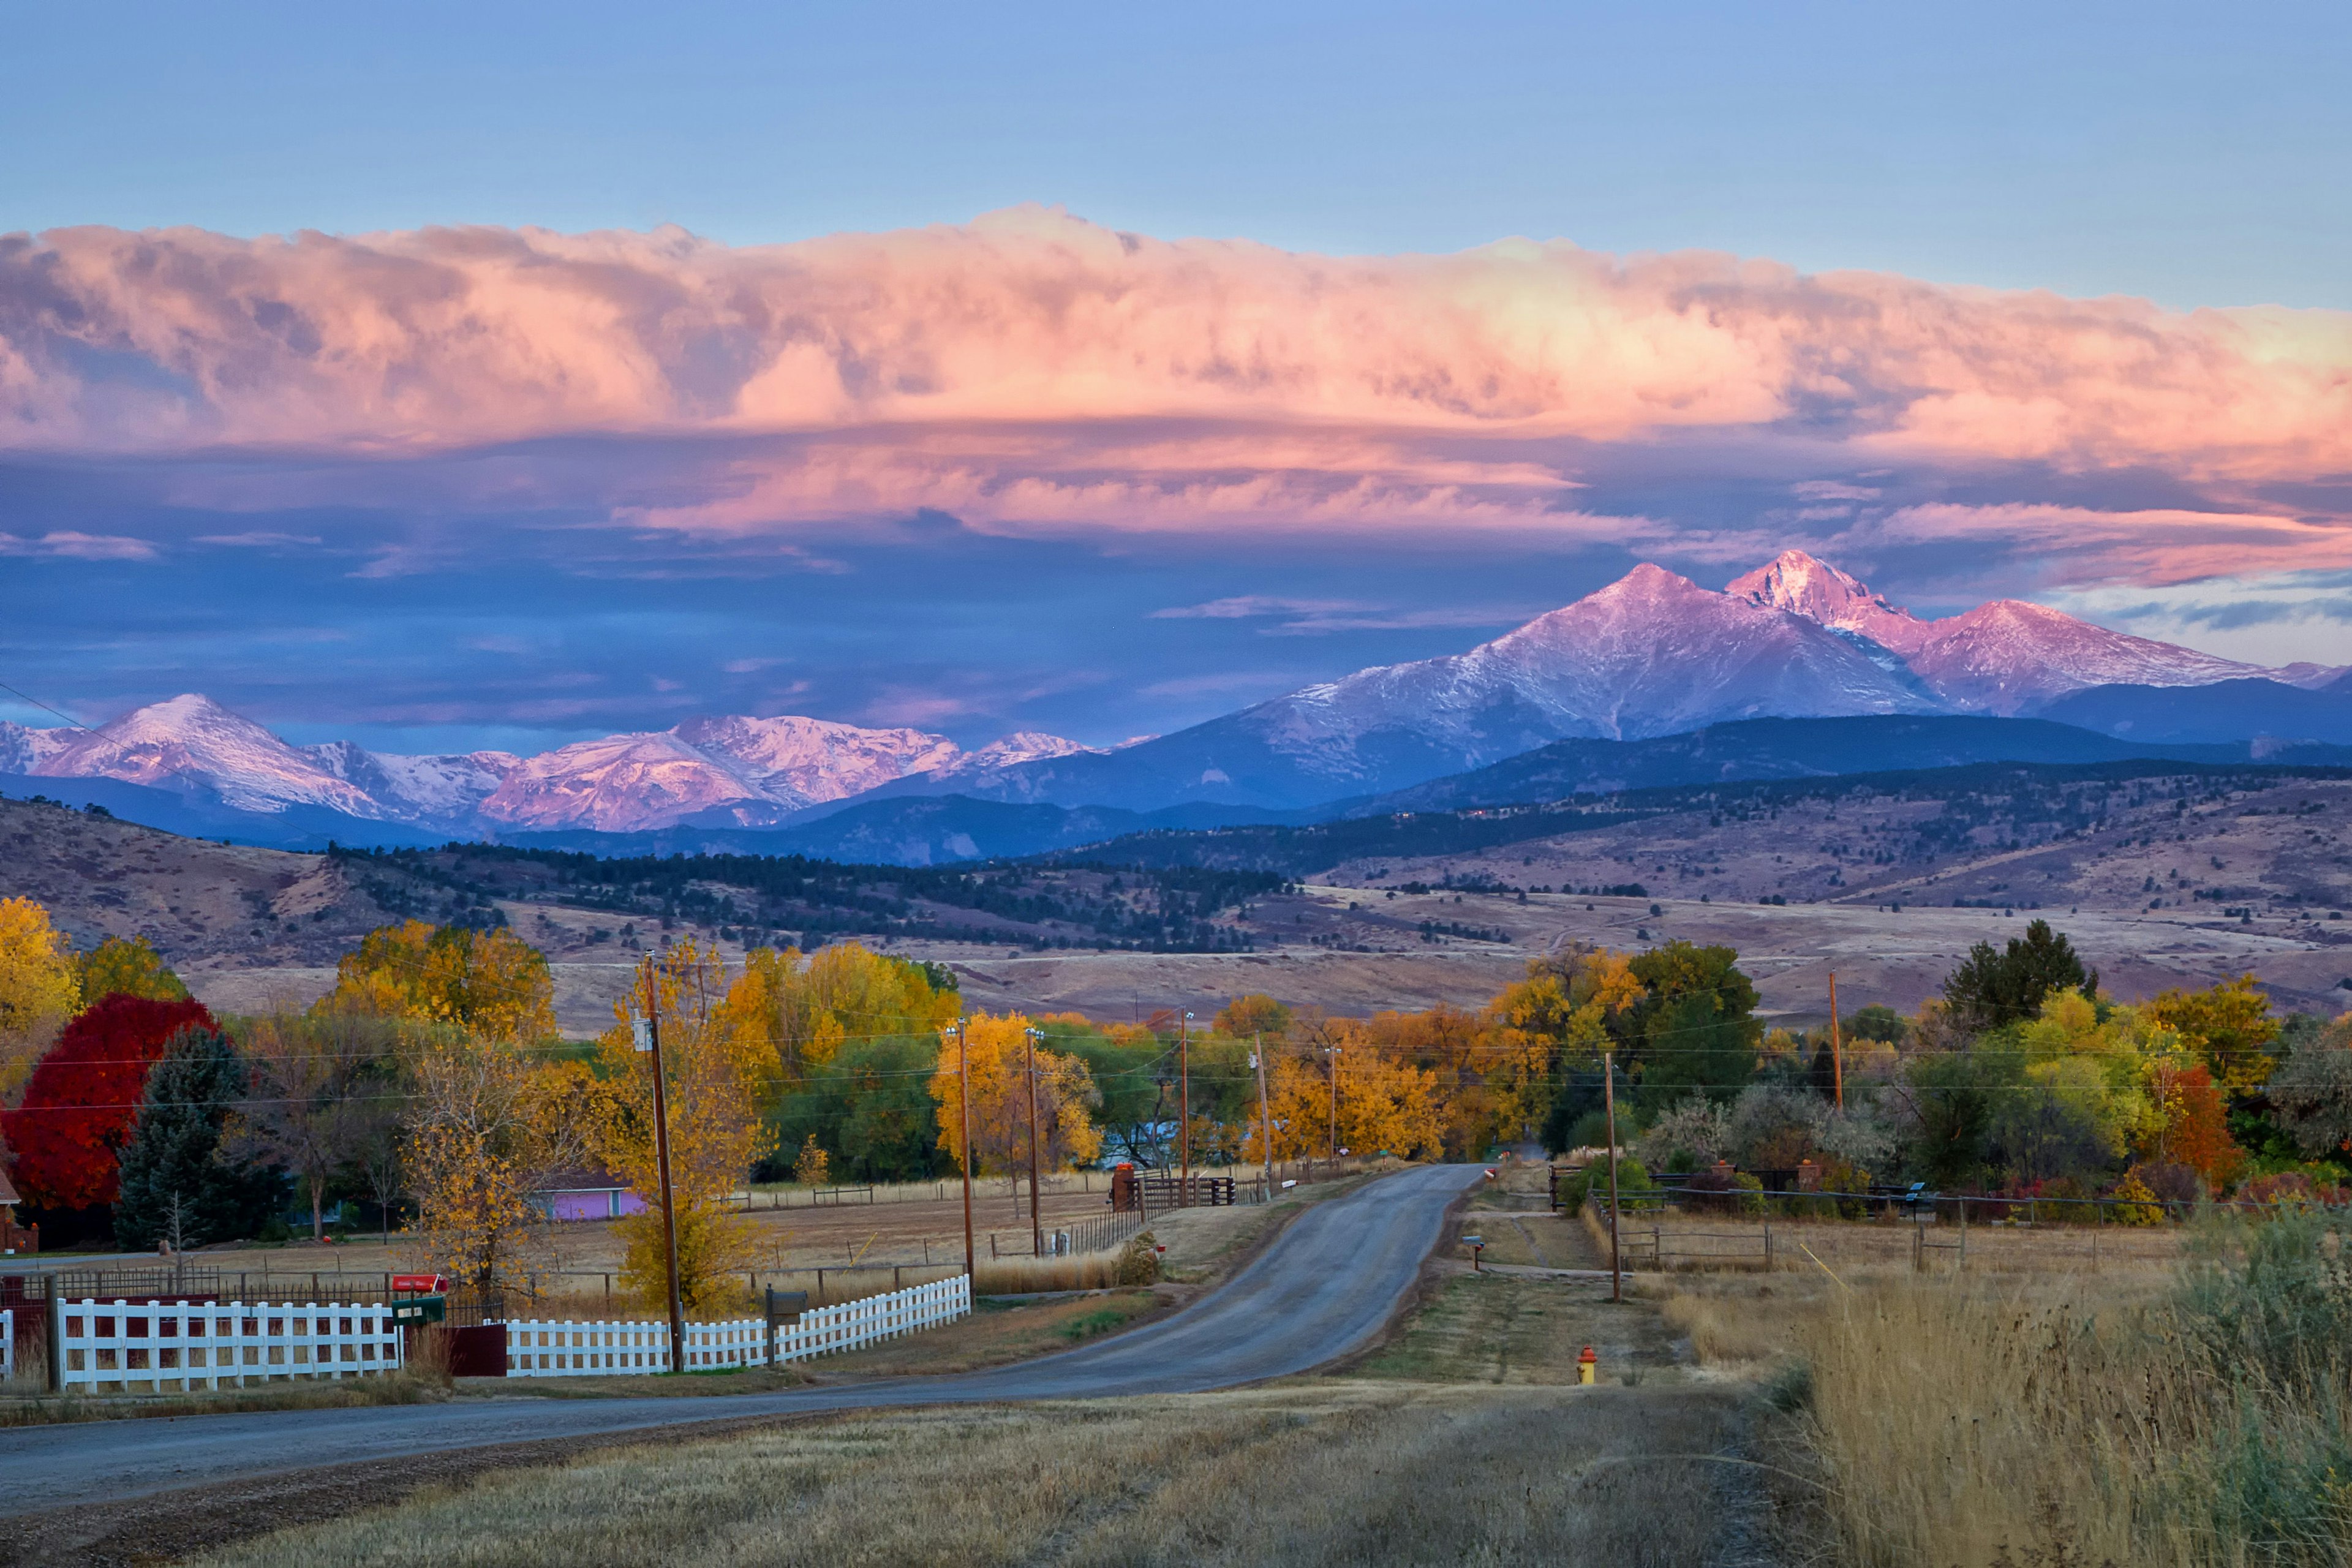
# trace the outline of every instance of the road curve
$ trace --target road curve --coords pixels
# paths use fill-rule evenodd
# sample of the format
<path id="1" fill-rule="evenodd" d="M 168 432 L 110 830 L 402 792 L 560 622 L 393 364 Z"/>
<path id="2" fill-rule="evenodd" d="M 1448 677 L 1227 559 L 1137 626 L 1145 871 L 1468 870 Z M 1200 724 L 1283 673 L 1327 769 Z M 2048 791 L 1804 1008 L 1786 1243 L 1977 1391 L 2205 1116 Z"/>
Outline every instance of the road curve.
<path id="1" fill-rule="evenodd" d="M 1408 1169 L 1307 1210 L 1262 1255 L 1221 1288 L 1161 1321 L 1053 1356 L 957 1376 L 887 1380 L 772 1394 L 703 1399 L 650 1397 L 571 1401 L 522 1397 L 452 1404 L 107 1421 L 0 1430 L 0 1514 L 112 1500 L 316 1467 L 551 1438 L 619 1434 L 708 1421 L 845 1409 L 1204 1391 L 1301 1372 L 1360 1349 L 1377 1335 L 1440 1238 L 1445 1208 L 1480 1173 L 1471 1166 Z"/>

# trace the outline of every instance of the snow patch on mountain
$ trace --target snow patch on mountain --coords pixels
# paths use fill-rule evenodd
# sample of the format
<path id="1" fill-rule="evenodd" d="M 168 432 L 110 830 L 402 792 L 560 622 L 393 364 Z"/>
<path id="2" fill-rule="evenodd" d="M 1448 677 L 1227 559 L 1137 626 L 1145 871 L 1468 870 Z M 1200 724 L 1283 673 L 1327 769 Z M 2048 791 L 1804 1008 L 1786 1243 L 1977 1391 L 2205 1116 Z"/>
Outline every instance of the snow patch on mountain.
<path id="1" fill-rule="evenodd" d="M 1868 639 L 1889 652 L 1940 700 L 1957 710 L 2011 716 L 2033 710 L 2075 691 L 2101 685 L 2195 686 L 2252 677 L 2288 679 L 2287 674 L 2098 626 L 2047 606 L 2014 600 L 1996 600 L 1953 617 L 1924 620 L 1894 605 L 1848 574 L 1792 549 L 1769 563 L 1727 584 L 1726 595 L 1780 609 Z M 2297 667 L 2316 676 L 2318 667 Z"/>
<path id="2" fill-rule="evenodd" d="M 411 755 L 371 752 L 348 740 L 299 748 L 325 771 L 365 792 L 393 816 L 423 824 L 463 824 L 523 762 L 511 752 L 488 751 L 449 755 Z"/>
<path id="3" fill-rule="evenodd" d="M 669 733 L 752 786 L 752 794 L 790 809 L 846 797 L 910 773 L 950 764 L 964 753 L 946 737 L 910 729 L 873 730 L 805 717 L 759 718 L 727 716 L 690 720 Z"/>
<path id="4" fill-rule="evenodd" d="M 322 806 L 359 817 L 383 818 L 390 815 L 368 795 L 262 727 L 192 692 L 134 710 L 93 731 L 65 731 L 62 742 L 52 741 L 26 771 L 44 777 L 107 777 L 155 787 L 208 790 L 235 809 L 277 815 L 296 805 Z"/>

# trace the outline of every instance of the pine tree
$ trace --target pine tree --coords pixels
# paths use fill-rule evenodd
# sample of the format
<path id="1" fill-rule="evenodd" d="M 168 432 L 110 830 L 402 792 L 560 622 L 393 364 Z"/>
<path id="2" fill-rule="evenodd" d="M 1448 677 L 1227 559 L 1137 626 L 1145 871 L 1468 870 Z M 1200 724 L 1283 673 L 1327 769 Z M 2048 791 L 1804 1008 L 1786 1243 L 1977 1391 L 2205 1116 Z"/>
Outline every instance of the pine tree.
<path id="1" fill-rule="evenodd" d="M 2011 938 L 2003 952 L 1979 941 L 1945 983 L 1944 997 L 1954 1016 L 1976 1029 L 1991 1029 L 2036 1016 L 2045 998 L 2053 992 L 2075 988 L 2089 996 L 2097 991 L 2097 971 L 2087 969 L 2064 935 L 2054 932 L 2045 921 L 2034 920 L 2022 938 Z"/>
<path id="2" fill-rule="evenodd" d="M 173 1037 L 150 1075 L 128 1140 L 120 1153 L 115 1228 L 121 1245 L 145 1247 L 173 1235 L 183 1246 L 251 1236 L 267 1221 L 282 1194 L 282 1177 L 235 1156 L 222 1146 L 230 1118 L 247 1084 L 244 1067 L 227 1037 L 215 1029 L 191 1026 Z"/>

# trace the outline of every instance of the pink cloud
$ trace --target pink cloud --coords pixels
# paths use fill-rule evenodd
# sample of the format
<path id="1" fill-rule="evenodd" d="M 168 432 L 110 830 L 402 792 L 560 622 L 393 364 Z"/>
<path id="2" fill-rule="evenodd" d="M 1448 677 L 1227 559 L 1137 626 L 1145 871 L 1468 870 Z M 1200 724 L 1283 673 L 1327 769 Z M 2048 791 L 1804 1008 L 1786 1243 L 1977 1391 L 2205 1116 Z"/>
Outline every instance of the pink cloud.
<path id="1" fill-rule="evenodd" d="M 1871 272 L 1804 275 L 1775 263 L 1696 252 L 1616 258 L 1559 242 L 1508 241 L 1450 256 L 1323 258 L 1235 241 L 1150 239 L 1030 206 L 950 226 L 733 248 L 675 230 L 576 235 L 488 228 L 240 239 L 201 231 L 79 228 L 0 238 L 0 447 L 70 452 L 262 449 L 294 458 L 284 473 L 236 481 L 293 491 L 341 479 L 301 472 L 300 454 L 441 452 L 577 434 L 773 436 L 718 458 L 698 483 L 614 506 L 618 520 L 664 531 L 756 537 L 800 523 L 938 509 L 990 530 L 1482 529 L 1706 552 L 1708 539 L 1654 520 L 1577 510 L 1559 442 L 1621 443 L 1689 433 L 1800 445 L 1838 467 L 2041 465 L 2069 472 L 2142 468 L 2238 493 L 2352 471 L 2352 313 L 2263 308 L 2169 312 L 2143 301 L 1949 288 Z M 1858 511 L 1857 534 L 1954 537 L 1989 529 L 2101 574 L 2164 582 L 2208 573 L 2344 563 L 2343 531 L 2287 517 L 2025 507 Z M 521 503 L 544 475 L 489 453 L 468 481 Z M 1822 524 L 1872 489 L 1824 479 L 1793 487 Z M 362 573 L 410 570 L 412 557 L 391 549 Z"/>
<path id="2" fill-rule="evenodd" d="M 2021 549 L 2042 562 L 2045 579 L 2053 585 L 2073 587 L 2117 583 L 2165 585 L 2206 579 L 2284 572 L 2332 570 L 2352 566 L 2352 523 L 2316 522 L 2279 515 L 2159 509 L 2110 511 L 2067 506 L 2024 504 L 1974 506 L 1937 504 L 1903 508 L 1869 521 L 1843 536 L 1847 545 L 1868 549 L 1891 544 L 1981 540 Z"/>
<path id="3" fill-rule="evenodd" d="M 1668 427 L 1748 426 L 1828 409 L 1859 438 L 1904 450 L 2092 462 L 2155 458 L 2298 475 L 2352 461 L 2352 313 L 2269 309 L 2168 312 L 2141 301 L 1953 289 L 1868 272 L 1804 276 L 1780 265 L 1694 252 L 1619 258 L 1564 244 L 1511 241 L 1444 257 L 1325 258 L 1234 241 L 1164 241 L 1117 233 L 1048 209 L 1021 208 L 964 225 L 757 247 L 725 247 L 676 230 L 577 235 L 479 228 L 244 240 L 197 230 L 67 229 L 0 241 L 0 395 L 20 447 L 167 448 L 209 443 L 380 447 L 448 447 L 575 431 L 845 430 L 906 423 L 1067 426 L 1143 417 L 1234 420 L 1248 426 L 1625 437 Z M 100 376 L 87 370 L 93 353 L 144 363 L 154 374 Z"/>

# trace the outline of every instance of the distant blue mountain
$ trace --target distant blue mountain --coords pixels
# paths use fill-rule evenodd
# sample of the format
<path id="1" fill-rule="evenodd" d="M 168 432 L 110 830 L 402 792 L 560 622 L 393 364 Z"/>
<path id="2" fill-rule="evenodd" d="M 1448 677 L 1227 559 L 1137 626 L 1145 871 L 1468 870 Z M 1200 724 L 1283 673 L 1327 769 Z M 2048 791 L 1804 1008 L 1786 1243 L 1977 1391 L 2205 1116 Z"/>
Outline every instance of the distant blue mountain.
<path id="1" fill-rule="evenodd" d="M 928 866 L 1053 853 L 1141 835 L 1245 826 L 1294 826 L 1401 813 L 1441 813 L 1638 789 L 1937 769 L 1990 763 L 2076 764 L 2147 759 L 2211 764 L 2352 765 L 2352 746 L 2322 743 L 2185 742 L 2103 733 L 2042 720 L 1895 714 L 1834 718 L 1742 720 L 1643 741 L 1559 741 L 1483 768 L 1378 795 L 1360 795 L 1286 808 L 1235 802 L 1192 802 L 1152 811 L 936 795 L 898 797 L 872 795 L 769 828 L 693 823 L 629 834 L 573 830 L 495 833 L 497 842 L 607 856 L 717 853 L 806 857 L 851 863 Z M 439 845 L 450 837 L 305 805 L 269 815 L 238 810 L 197 792 L 156 789 L 104 779 L 0 775 L 0 794 L 98 805 L 124 818 L 184 835 L 287 849 Z M 1055 762 L 1090 767 L 1118 760 L 1115 753 Z"/>
<path id="2" fill-rule="evenodd" d="M 43 797 L 81 809 L 95 806 L 125 820 L 186 837 L 286 850 L 321 851 L 331 842 L 352 847 L 418 847 L 440 844 L 449 837 L 401 824 L 359 818 L 320 806 L 290 805 L 281 812 L 252 812 L 226 805 L 215 795 L 202 790 L 153 788 L 102 777 L 57 777 L 0 773 L 0 795 L 19 799 Z"/>
<path id="3" fill-rule="evenodd" d="M 2347 677 L 2314 690 L 2264 679 L 2236 679 L 2193 687 L 2102 686 L 2073 693 L 2040 710 L 2040 717 L 2105 734 L 2147 742 L 2216 742 L 2261 737 L 2271 741 L 2352 744 L 2352 677 Z"/>
<path id="4" fill-rule="evenodd" d="M 1961 716 L 1876 715 L 1842 718 L 1746 720 L 1713 725 L 1686 733 L 1638 742 L 1561 741 L 1490 766 L 1362 800 L 1339 803 L 1331 816 L 1361 816 L 1398 810 L 1439 811 L 1553 800 L 1574 795 L 1702 784 L 1931 769 L 1993 762 L 2082 763 L 2144 758 L 2219 763 L 2274 760 L 2248 742 L 2180 744 L 2112 736 L 2043 720 Z M 2352 749 L 2307 746 L 2275 760 L 2316 764 L 2352 763 Z"/>

